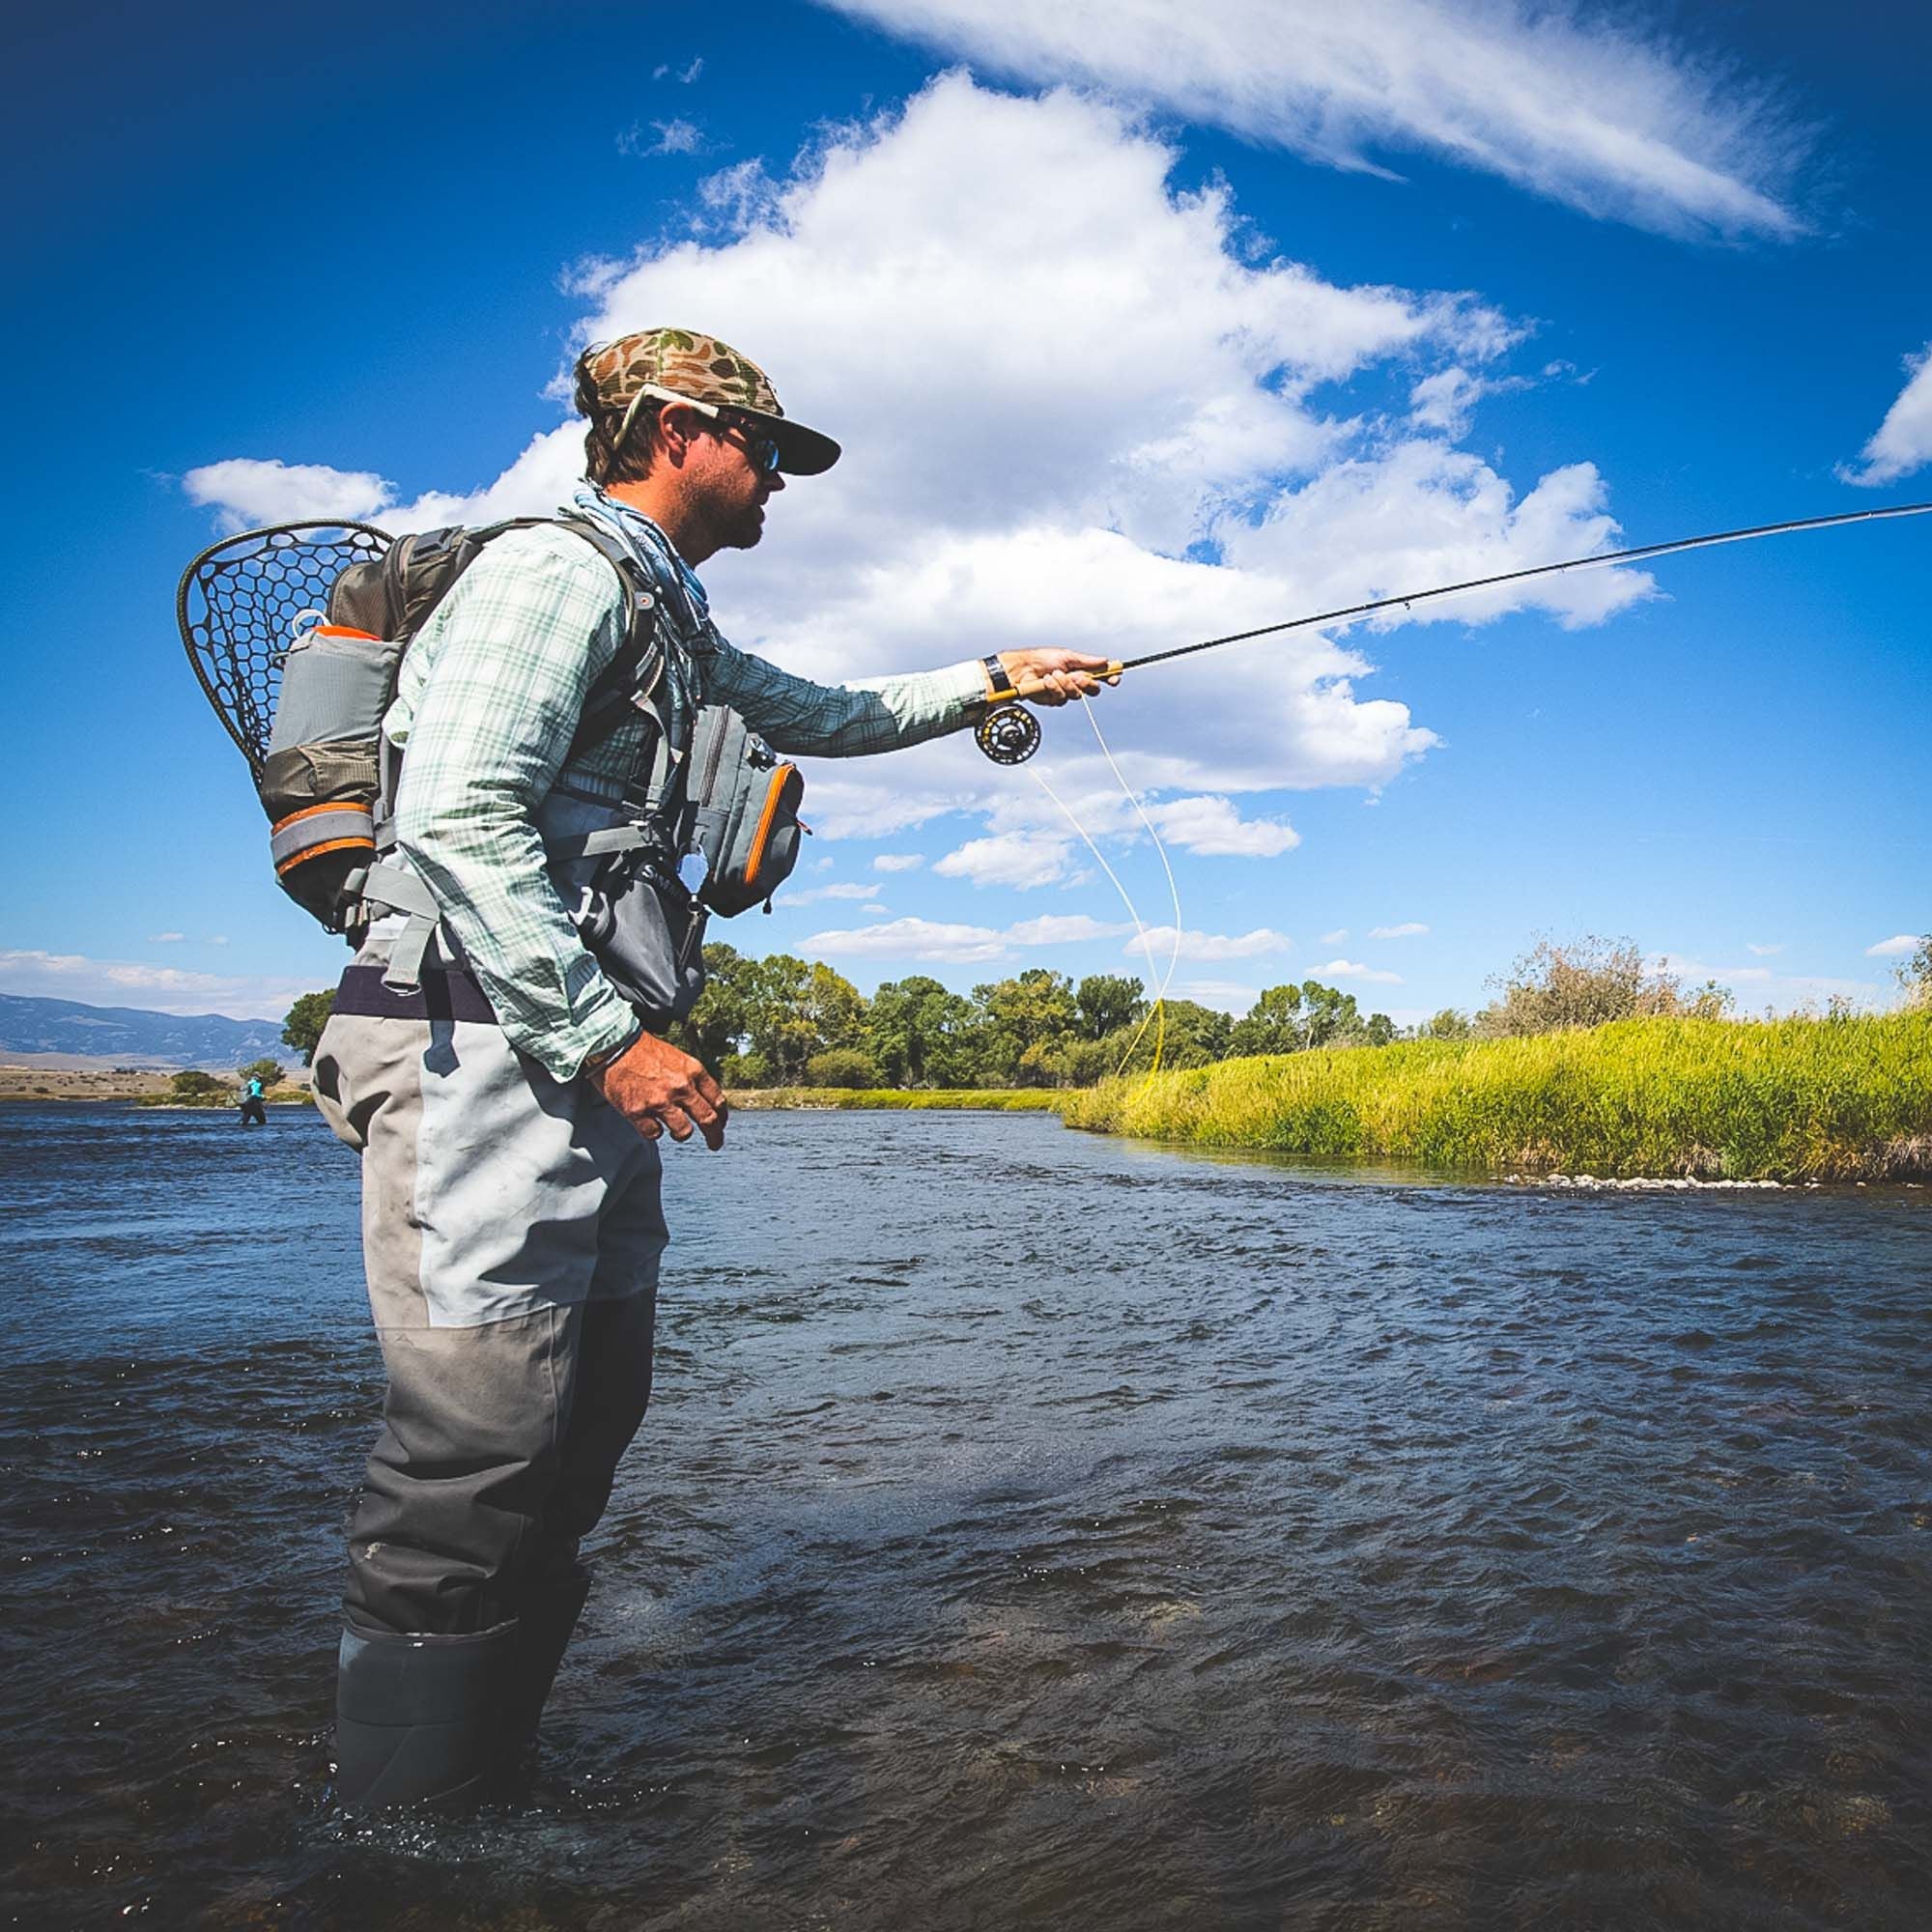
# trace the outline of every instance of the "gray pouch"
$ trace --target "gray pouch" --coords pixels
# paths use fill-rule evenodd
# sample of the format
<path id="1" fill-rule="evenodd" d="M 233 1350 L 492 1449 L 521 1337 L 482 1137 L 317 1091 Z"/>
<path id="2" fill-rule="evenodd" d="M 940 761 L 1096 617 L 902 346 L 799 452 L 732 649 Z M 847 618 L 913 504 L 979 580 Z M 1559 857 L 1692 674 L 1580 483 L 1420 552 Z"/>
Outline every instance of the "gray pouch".
<path id="1" fill-rule="evenodd" d="M 687 1016 L 704 988 L 702 944 L 707 913 L 677 879 L 661 876 L 652 854 L 641 847 L 610 855 L 582 892 L 572 914 L 580 935 L 620 995 L 637 1009 L 647 1030 L 655 1033 Z"/>

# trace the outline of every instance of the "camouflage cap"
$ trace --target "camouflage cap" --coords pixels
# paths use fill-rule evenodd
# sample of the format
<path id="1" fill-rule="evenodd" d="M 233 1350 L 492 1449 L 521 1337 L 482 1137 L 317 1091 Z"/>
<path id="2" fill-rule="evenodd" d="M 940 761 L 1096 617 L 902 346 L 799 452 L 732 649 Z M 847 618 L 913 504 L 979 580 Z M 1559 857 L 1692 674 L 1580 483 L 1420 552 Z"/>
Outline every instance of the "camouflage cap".
<path id="1" fill-rule="evenodd" d="M 589 347 L 577 364 L 603 407 L 628 411 L 651 390 L 660 389 L 761 421 L 779 445 L 781 469 L 804 476 L 830 469 L 840 454 L 840 446 L 830 438 L 787 418 L 763 369 L 714 336 L 677 327 L 656 327 Z"/>

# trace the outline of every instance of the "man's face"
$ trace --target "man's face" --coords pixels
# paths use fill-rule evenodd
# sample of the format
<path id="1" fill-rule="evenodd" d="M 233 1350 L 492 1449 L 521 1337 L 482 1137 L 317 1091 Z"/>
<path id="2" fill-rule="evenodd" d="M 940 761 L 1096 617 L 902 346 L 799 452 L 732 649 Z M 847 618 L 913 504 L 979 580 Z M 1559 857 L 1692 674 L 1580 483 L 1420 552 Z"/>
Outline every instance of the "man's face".
<path id="1" fill-rule="evenodd" d="M 762 538 L 767 498 L 785 487 L 781 473 L 762 470 L 753 460 L 753 451 L 760 439 L 754 429 L 696 416 L 692 426 L 698 431 L 690 440 L 685 467 L 685 489 L 694 507 L 700 510 L 718 548 L 753 548 Z"/>

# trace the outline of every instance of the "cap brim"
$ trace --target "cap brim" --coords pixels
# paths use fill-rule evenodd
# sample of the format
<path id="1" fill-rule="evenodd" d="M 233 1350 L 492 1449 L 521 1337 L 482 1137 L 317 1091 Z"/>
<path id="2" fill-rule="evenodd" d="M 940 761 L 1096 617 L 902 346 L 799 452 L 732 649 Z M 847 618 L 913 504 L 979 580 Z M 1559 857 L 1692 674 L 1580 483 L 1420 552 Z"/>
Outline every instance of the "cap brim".
<path id="1" fill-rule="evenodd" d="M 740 405 L 731 405 L 734 413 L 755 419 L 770 432 L 778 445 L 780 454 L 779 469 L 785 473 L 800 475 L 818 475 L 833 467 L 840 457 L 842 447 L 836 440 L 794 420 Z"/>

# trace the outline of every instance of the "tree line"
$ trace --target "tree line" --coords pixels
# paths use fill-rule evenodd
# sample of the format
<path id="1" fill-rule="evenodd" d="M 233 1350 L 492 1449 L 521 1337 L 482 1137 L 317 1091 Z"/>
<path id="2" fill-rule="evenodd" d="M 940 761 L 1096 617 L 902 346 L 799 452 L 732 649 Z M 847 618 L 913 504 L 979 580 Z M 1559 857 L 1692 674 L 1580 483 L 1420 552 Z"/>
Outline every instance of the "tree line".
<path id="1" fill-rule="evenodd" d="M 1089 1087 L 1107 1075 L 1151 1065 L 1157 1044 L 1161 1065 L 1181 1070 L 1231 1059 L 1336 1047 L 1379 1046 L 1401 1037 L 1483 1038 L 1521 1037 L 1646 1016 L 1718 1018 L 1732 1012 L 1733 994 L 1714 981 L 1689 987 L 1677 975 L 1650 966 L 1634 940 L 1590 937 L 1559 944 L 1544 939 L 1488 982 L 1496 997 L 1477 1010 L 1446 1009 L 1410 1029 L 1400 1028 L 1385 1012 L 1362 1012 L 1353 995 L 1311 979 L 1265 988 L 1240 1018 L 1188 1000 L 1167 999 L 1155 1014 L 1140 979 L 1101 973 L 1078 979 L 1038 967 L 957 993 L 927 975 L 884 982 L 869 998 L 829 965 L 781 952 L 755 959 L 720 941 L 704 946 L 707 985 L 695 1010 L 670 1036 L 732 1087 L 958 1088 Z M 288 1014 L 282 1037 L 310 1063 L 333 996 L 320 991 L 302 996 Z M 1910 998 L 1932 999 L 1932 938 L 1898 976 Z"/>

